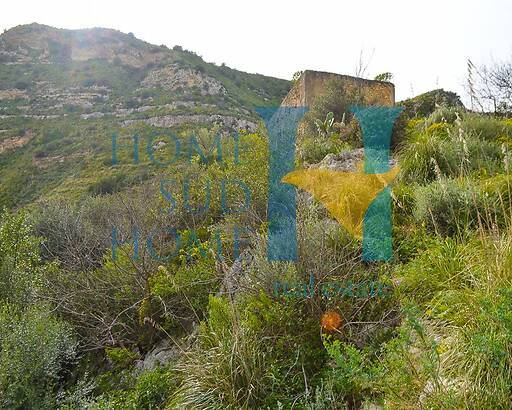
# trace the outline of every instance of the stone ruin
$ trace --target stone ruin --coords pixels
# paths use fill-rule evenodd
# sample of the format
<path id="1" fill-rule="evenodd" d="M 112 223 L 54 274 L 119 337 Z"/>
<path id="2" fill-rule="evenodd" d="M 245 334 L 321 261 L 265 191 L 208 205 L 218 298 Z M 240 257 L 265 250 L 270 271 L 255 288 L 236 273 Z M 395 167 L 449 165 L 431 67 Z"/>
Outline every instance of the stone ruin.
<path id="1" fill-rule="evenodd" d="M 306 70 L 301 75 L 282 102 L 282 106 L 290 107 L 311 106 L 315 99 L 324 92 L 325 86 L 327 81 L 334 78 L 341 79 L 347 88 L 355 90 L 363 97 L 365 105 L 372 105 L 393 106 L 395 103 L 395 88 L 393 84 L 389 82 L 365 79 L 332 73 Z"/>

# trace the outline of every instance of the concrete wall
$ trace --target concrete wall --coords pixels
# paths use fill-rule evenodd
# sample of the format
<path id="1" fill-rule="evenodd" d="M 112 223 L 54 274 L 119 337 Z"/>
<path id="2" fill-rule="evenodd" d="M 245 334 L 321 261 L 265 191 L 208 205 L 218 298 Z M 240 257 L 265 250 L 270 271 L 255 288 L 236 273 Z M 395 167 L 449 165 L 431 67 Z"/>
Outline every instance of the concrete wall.
<path id="1" fill-rule="evenodd" d="M 323 93 L 327 81 L 332 78 L 336 78 L 341 79 L 346 87 L 356 90 L 363 95 L 366 105 L 372 105 L 393 106 L 395 103 L 395 92 L 393 83 L 380 81 L 368 80 L 350 76 L 324 72 L 313 71 L 307 70 L 302 74 L 283 101 L 281 105 L 293 107 L 302 106 L 310 106 L 318 96 Z"/>

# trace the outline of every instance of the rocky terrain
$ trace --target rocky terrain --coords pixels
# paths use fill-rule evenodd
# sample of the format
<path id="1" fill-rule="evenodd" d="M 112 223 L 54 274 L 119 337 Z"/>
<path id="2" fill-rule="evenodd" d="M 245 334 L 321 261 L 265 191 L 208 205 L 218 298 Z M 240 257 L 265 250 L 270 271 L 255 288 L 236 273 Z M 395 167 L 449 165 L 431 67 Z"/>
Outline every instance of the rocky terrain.
<path id="1" fill-rule="evenodd" d="M 126 117 L 136 113 L 135 118 L 145 118 L 141 113 L 147 112 L 150 119 L 155 117 L 151 111 L 156 111 L 167 116 L 161 123 L 174 123 L 167 118 L 178 110 L 181 117 L 176 122 L 183 123 L 183 113 L 234 114 L 248 118 L 255 116 L 251 112 L 255 106 L 278 105 L 289 88 L 288 82 L 257 75 L 242 73 L 224 66 L 219 67 L 206 63 L 193 52 L 183 51 L 178 45 L 172 50 L 164 46 L 155 46 L 137 39 L 131 34 L 125 34 L 111 29 L 63 30 L 37 24 L 16 27 L 3 33 L 0 37 L 0 118 L 12 118 L 17 116 L 40 119 L 53 118 L 71 113 L 78 113 L 85 119 L 105 116 Z M 197 122 L 197 118 L 191 118 L 192 123 Z"/>
<path id="2" fill-rule="evenodd" d="M 249 74 L 232 69 L 223 64 L 219 66 L 205 62 L 200 56 L 179 46 L 169 47 L 152 45 L 136 38 L 132 33 L 126 34 L 115 30 L 98 28 L 78 30 L 64 30 L 34 23 L 15 27 L 0 34 L 0 170 L 4 175 L 0 184 L 0 203 L 18 205 L 31 202 L 45 192 L 49 195 L 68 180 L 72 189 L 84 190 L 100 168 L 106 175 L 116 171 L 107 167 L 110 151 L 110 139 L 113 132 L 128 135 L 137 132 L 143 137 L 152 132 L 165 132 L 188 133 L 201 128 L 210 129 L 214 127 L 226 133 L 256 130 L 259 119 L 255 107 L 278 106 L 290 88 L 290 82 L 256 74 Z M 71 181 L 79 175 L 85 180 L 80 184 Z M 20 184 L 27 188 L 23 195 L 18 188 Z"/>

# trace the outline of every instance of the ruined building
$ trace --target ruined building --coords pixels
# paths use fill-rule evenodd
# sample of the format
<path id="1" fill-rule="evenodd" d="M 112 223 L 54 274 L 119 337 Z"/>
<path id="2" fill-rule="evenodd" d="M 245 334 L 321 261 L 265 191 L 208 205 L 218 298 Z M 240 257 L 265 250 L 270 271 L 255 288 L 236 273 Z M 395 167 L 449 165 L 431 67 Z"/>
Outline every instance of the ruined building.
<path id="1" fill-rule="evenodd" d="M 394 85 L 389 82 L 370 80 L 350 76 L 324 72 L 305 70 L 302 74 L 282 102 L 282 106 L 296 107 L 303 106 L 311 106 L 316 97 L 323 93 L 327 81 L 333 78 L 341 79 L 345 83 L 348 88 L 356 89 L 360 95 L 362 95 L 367 105 L 374 105 L 393 106 L 395 103 L 395 92 Z"/>

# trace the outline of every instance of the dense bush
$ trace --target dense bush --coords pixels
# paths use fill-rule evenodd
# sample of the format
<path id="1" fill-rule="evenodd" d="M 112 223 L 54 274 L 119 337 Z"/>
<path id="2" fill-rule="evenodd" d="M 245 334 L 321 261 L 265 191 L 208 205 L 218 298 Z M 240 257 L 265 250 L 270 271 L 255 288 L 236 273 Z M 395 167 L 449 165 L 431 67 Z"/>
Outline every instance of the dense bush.
<path id="1" fill-rule="evenodd" d="M 16 409 L 43 409 L 56 408 L 56 392 L 65 382 L 74 363 L 77 347 L 70 326 L 55 318 L 46 308 L 32 307 L 24 311 L 9 305 L 2 305 L 0 309 L 0 403 L 3 408 Z"/>
<path id="2" fill-rule="evenodd" d="M 481 185 L 482 190 L 489 198 L 494 209 L 503 212 L 503 214 L 510 216 L 510 209 L 512 209 L 512 177 L 507 174 L 498 174 L 496 176 L 482 180 Z"/>
<path id="3" fill-rule="evenodd" d="M 89 186 L 88 191 L 93 195 L 100 195 L 111 194 L 120 191 L 126 184 L 126 175 L 121 173 L 116 175 L 104 177 Z"/>
<path id="4" fill-rule="evenodd" d="M 475 187 L 469 183 L 455 180 L 438 180 L 424 187 L 417 187 L 415 194 L 415 204 L 414 215 L 417 221 L 424 224 L 430 229 L 442 235 L 447 235 L 462 234 L 468 229 L 473 229 L 478 227 L 478 223 L 485 214 L 483 198 L 477 187 Z"/>
<path id="5" fill-rule="evenodd" d="M 153 370 L 143 372 L 133 383 L 130 387 L 107 393 L 98 398 L 95 402 L 89 404 L 90 408 L 96 410 L 150 410 L 163 408 L 165 404 L 176 388 L 176 377 L 174 372 L 168 368 L 157 367 Z"/>
<path id="6" fill-rule="evenodd" d="M 55 255 L 66 261 L 66 266 L 45 275 L 43 297 L 55 304 L 58 312 L 70 322 L 81 336 L 83 345 L 90 349 L 100 349 L 104 347 L 135 346 L 143 350 L 148 349 L 166 330 L 178 333 L 195 321 L 202 319 L 206 306 L 209 292 L 214 292 L 217 287 L 216 266 L 213 257 L 213 245 L 206 243 L 200 231 L 192 236 L 191 231 L 180 231 L 180 244 L 165 235 L 166 221 L 146 215 L 148 203 L 143 195 L 139 199 L 145 203 L 136 204 L 133 196 L 131 207 L 125 215 L 115 212 L 114 202 L 96 198 L 87 200 L 82 207 L 63 217 L 63 229 L 67 233 L 65 238 L 54 238 L 54 223 L 38 221 L 39 229 L 50 230 L 49 256 Z M 117 227 L 116 236 L 119 242 L 114 251 L 111 247 L 111 226 Z M 135 247 L 134 241 L 137 236 L 130 225 L 133 220 L 138 222 L 140 239 Z M 75 258 L 73 250 L 82 249 L 79 254 L 86 259 Z M 53 217 L 60 215 L 62 210 L 55 213 L 45 214 Z M 150 233 L 153 233 L 151 246 L 147 244 Z M 100 229 L 103 224 L 107 224 L 107 230 Z"/>
<path id="7" fill-rule="evenodd" d="M 160 266 L 156 273 L 149 278 L 149 290 L 151 298 L 149 303 L 143 306 L 147 311 L 139 313 L 145 316 L 152 312 L 152 317 L 155 318 L 155 311 L 159 313 L 161 325 L 169 331 L 176 331 L 176 327 L 180 329 L 190 323 L 204 319 L 207 311 L 208 303 L 208 295 L 215 292 L 218 288 L 219 283 L 216 270 L 215 261 L 212 250 L 207 244 L 202 244 L 198 241 L 195 245 L 189 242 L 188 246 L 183 247 L 176 263 L 170 264 L 167 268 Z"/>
<path id="8" fill-rule="evenodd" d="M 440 123 L 444 123 L 451 124 L 455 123 L 456 120 L 460 118 L 464 115 L 464 111 L 460 107 L 442 106 L 438 106 L 425 120 L 425 126 L 427 127 L 433 124 Z"/>
<path id="9" fill-rule="evenodd" d="M 5 211 L 1 214 L 0 221 L 0 303 L 4 302 L 15 303 L 22 306 L 30 304 L 36 300 L 38 290 L 41 286 L 41 280 L 46 268 L 50 270 L 49 266 L 45 267 L 41 263 L 39 255 L 39 251 L 40 239 L 36 238 L 32 233 L 32 229 L 25 214 L 21 213 L 16 214 Z"/>
<path id="10" fill-rule="evenodd" d="M 33 211 L 31 217 L 35 233 L 44 238 L 41 255 L 46 260 L 58 260 L 62 267 L 71 271 L 86 270 L 100 266 L 105 252 L 111 245 L 111 232 L 112 226 L 117 226 L 121 224 L 119 216 L 120 203 L 115 201 L 110 197 L 100 197 L 88 198 L 78 204 L 73 204 L 60 200 L 41 201 Z"/>
<path id="11" fill-rule="evenodd" d="M 304 391 L 304 385 L 312 370 L 320 366 L 324 356 L 314 324 L 308 317 L 300 314 L 301 309 L 294 305 L 294 301 L 284 302 L 275 301 L 262 293 L 251 297 L 247 297 L 240 306 L 233 305 L 225 299 L 211 298 L 209 319 L 200 329 L 200 344 L 183 360 L 180 370 L 183 374 L 183 382 L 176 397 L 172 400 L 170 408 L 224 408 L 229 409 L 267 407 L 275 408 L 278 402 L 287 403 L 297 394 Z"/>
<path id="12" fill-rule="evenodd" d="M 369 350 L 359 349 L 353 345 L 334 340 L 324 340 L 325 347 L 331 361 L 331 365 L 325 375 L 327 381 L 330 385 L 330 389 L 338 398 L 338 400 L 345 402 L 349 406 L 361 406 L 362 402 L 366 400 L 371 400 L 375 384 L 379 376 L 377 364 L 371 362 Z"/>
<path id="13" fill-rule="evenodd" d="M 413 213 L 416 220 L 441 235 L 465 234 L 468 230 L 479 229 L 503 229 L 509 226 L 511 213 L 510 193 L 511 189 L 509 178 L 503 175 L 499 175 L 485 180 L 480 184 L 467 180 L 450 180 L 443 179 L 415 189 L 415 203 Z"/>
<path id="14" fill-rule="evenodd" d="M 456 174 L 458 170 L 460 162 L 459 160 L 460 156 L 459 151 L 456 146 L 454 147 L 451 140 L 447 140 L 436 135 L 425 134 L 415 135 L 415 140 L 403 146 L 399 154 L 399 160 L 401 171 L 400 178 L 407 182 L 414 182 L 423 183 L 431 181 L 442 175 L 450 176 Z"/>
<path id="15" fill-rule="evenodd" d="M 380 377 L 374 388 L 382 395 L 381 402 L 392 408 L 414 408 L 422 405 L 428 408 L 459 408 L 460 403 L 454 400 L 453 392 L 446 391 L 439 373 L 440 364 L 439 345 L 429 329 L 421 318 L 419 310 L 406 305 L 404 309 L 404 319 L 394 338 L 384 345 L 381 360 Z"/>
<path id="16" fill-rule="evenodd" d="M 327 154 L 338 154 L 344 151 L 348 148 L 348 145 L 339 138 L 317 139 L 319 138 L 304 138 L 298 146 L 298 156 L 303 163 L 312 164 L 318 163 L 323 160 Z"/>

